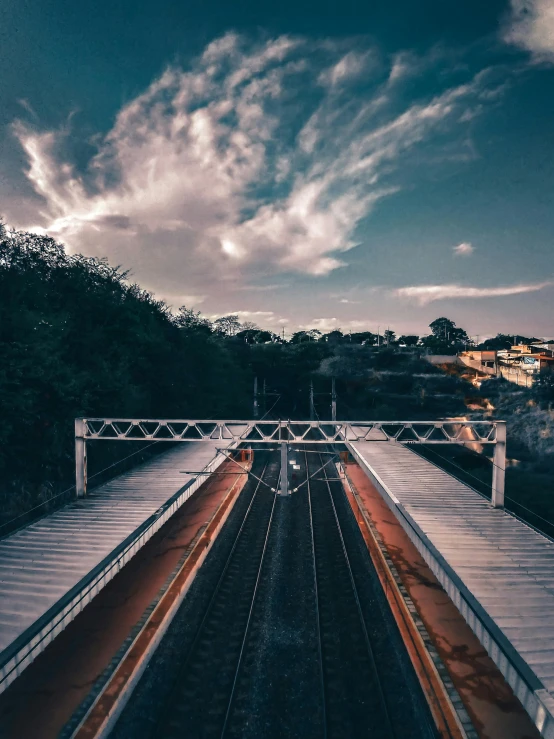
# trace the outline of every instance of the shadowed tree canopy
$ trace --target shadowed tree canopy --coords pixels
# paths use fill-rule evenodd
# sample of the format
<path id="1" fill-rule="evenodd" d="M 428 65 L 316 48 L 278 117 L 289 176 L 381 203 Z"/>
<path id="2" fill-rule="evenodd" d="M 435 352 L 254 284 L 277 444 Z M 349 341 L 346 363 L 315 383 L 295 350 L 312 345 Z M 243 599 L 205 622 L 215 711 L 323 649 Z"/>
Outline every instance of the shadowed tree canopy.
<path id="1" fill-rule="evenodd" d="M 415 335 L 403 335 L 399 337 L 398 342 L 401 346 L 403 344 L 407 346 L 416 346 L 419 340 L 419 336 Z"/>
<path id="2" fill-rule="evenodd" d="M 421 344 L 425 347 L 437 353 L 450 353 L 459 351 L 472 344 L 471 340 L 464 329 L 457 327 L 454 321 L 444 317 L 440 317 L 432 322 L 429 326 L 433 334 L 421 338 Z"/>
<path id="3" fill-rule="evenodd" d="M 349 339 L 351 343 L 360 344 L 364 345 L 369 346 L 373 345 L 377 343 L 377 335 L 367 331 L 365 332 L 358 332 L 349 334 Z"/>
<path id="4" fill-rule="evenodd" d="M 314 382 L 319 413 L 326 414 L 330 401 L 330 378 L 335 376 L 343 417 L 398 417 L 409 412 L 418 417 L 444 413 L 444 390 L 454 391 L 451 412 L 458 413 L 462 387 L 442 388 L 436 398 L 421 383 L 438 384 L 431 367 L 413 352 L 397 351 L 394 331 L 384 333 L 390 344 L 375 347 L 377 336 L 369 331 L 343 335 L 339 329 L 323 335 L 317 329 L 297 331 L 288 343 L 270 331 L 239 322 L 237 314 L 219 318 L 214 323 L 184 305 L 174 315 L 165 304 L 128 280 L 127 272 L 102 260 L 66 254 L 64 247 L 48 237 L 20 232 L 9 232 L 0 224 L 0 428 L 0 502 L 10 499 L 46 483 L 72 483 L 74 470 L 73 421 L 76 416 L 195 418 L 250 418 L 252 411 L 253 378 L 258 377 L 258 392 L 266 388 L 265 408 L 276 417 L 307 418 L 309 411 L 309 384 Z M 467 338 L 466 332 L 444 317 L 431 323 L 432 334 L 421 341 L 423 346 L 437 353 L 455 352 Z M 552 381 L 546 376 L 536 391 L 542 402 L 552 402 Z M 399 342 L 414 347 L 417 336 L 401 336 Z M 503 344 L 512 337 L 499 335 L 496 340 Z M 459 382 L 451 378 L 442 378 L 446 384 Z"/>
<path id="5" fill-rule="evenodd" d="M 73 462 L 73 419 L 79 415 L 135 417 L 237 416 L 247 408 L 246 395 L 249 381 L 224 343 L 216 339 L 208 321 L 184 307 L 173 317 L 166 305 L 127 280 L 126 272 L 101 260 L 66 254 L 63 247 L 50 238 L 27 233 L 9 232 L 0 225 L 0 403 L 2 419 L 0 426 L 0 479 L 70 479 Z"/>

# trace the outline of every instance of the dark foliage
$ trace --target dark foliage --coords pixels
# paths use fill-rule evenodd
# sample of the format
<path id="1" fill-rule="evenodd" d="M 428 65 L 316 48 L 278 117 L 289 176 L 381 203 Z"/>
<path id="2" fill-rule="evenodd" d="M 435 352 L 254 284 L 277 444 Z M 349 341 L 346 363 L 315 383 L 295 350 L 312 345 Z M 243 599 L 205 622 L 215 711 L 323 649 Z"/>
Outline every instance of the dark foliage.
<path id="1" fill-rule="evenodd" d="M 252 416 L 252 384 L 257 376 L 261 411 L 282 418 L 308 418 L 310 381 L 314 384 L 316 412 L 322 419 L 330 417 L 330 378 L 335 376 L 340 418 L 398 420 L 465 415 L 467 397 L 477 394 L 490 397 L 496 416 L 509 420 L 510 450 L 522 458 L 552 458 L 552 405 L 554 401 L 552 373 L 541 375 L 532 393 L 525 395 L 501 381 L 488 381 L 479 392 L 461 378 L 446 375 L 420 357 L 421 352 L 453 353 L 468 336 L 446 317 L 432 322 L 430 337 L 401 336 L 397 347 L 394 332 L 386 334 L 390 344 L 377 346 L 377 336 L 369 331 L 345 335 L 338 329 L 325 334 L 315 330 L 296 332 L 288 342 L 270 331 L 239 322 L 237 316 L 224 316 L 213 323 L 185 306 L 173 315 L 165 304 L 127 280 L 127 273 L 105 261 L 67 254 L 62 246 L 50 238 L 6 230 L 0 223 L 0 523 L 45 501 L 73 483 L 73 418 L 80 416 L 191 418 L 248 418 Z M 137 449 L 136 444 L 92 445 L 90 474 Z M 499 335 L 492 343 L 502 346 L 512 338 Z"/>
<path id="2" fill-rule="evenodd" d="M 73 419 L 77 416 L 163 417 L 226 416 L 241 415 L 245 409 L 247 380 L 225 343 L 216 339 L 208 322 L 186 309 L 174 318 L 164 304 L 126 280 L 126 273 L 102 260 L 69 255 L 52 239 L 31 234 L 0 230 L 0 403 L 2 419 L 0 426 L 0 478 L 4 485 L 14 480 L 37 483 L 49 480 L 71 482 L 73 459 Z"/>

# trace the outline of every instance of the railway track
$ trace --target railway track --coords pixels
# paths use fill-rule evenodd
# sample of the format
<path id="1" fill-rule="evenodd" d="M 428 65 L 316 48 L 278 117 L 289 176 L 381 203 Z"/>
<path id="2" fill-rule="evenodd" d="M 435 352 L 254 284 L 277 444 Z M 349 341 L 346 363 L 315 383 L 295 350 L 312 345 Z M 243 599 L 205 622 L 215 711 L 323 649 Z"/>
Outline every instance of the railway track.
<path id="1" fill-rule="evenodd" d="M 329 479 L 336 476 L 334 464 L 323 468 L 324 455 L 317 450 L 298 453 L 297 492 L 284 499 L 270 490 L 279 486 L 280 456 L 270 452 L 257 469 L 262 482 L 251 479 L 245 489 L 244 510 L 221 556 L 213 559 L 214 575 L 206 595 L 191 614 L 195 625 L 184 638 L 180 630 L 187 622 L 186 609 L 153 670 L 134 706 L 130 705 L 115 730 L 114 739 L 190 738 L 195 739 L 269 739 L 322 737 L 332 739 L 347 737 L 380 739 L 410 736 L 414 739 L 429 739 L 437 735 L 428 722 L 428 710 L 404 649 L 393 623 L 378 578 L 370 563 L 363 541 L 348 517 L 349 510 L 341 483 Z"/>
<path id="2" fill-rule="evenodd" d="M 314 554 L 314 569 L 316 585 L 316 618 L 318 626 L 322 700 L 324 707 L 323 737 L 396 737 L 389 709 L 364 616 L 331 489 L 328 468 L 322 454 L 305 452 L 307 475 L 307 491 L 310 513 L 309 522 Z M 348 711 L 343 710 L 348 704 Z"/>
<path id="3" fill-rule="evenodd" d="M 265 465 L 240 528 L 192 643 L 185 654 L 179 656 L 181 666 L 163 707 L 153 736 L 169 739 L 184 737 L 209 737 L 222 736 L 225 732 L 236 686 L 237 678 L 259 586 L 275 504 L 276 497 L 270 488 L 278 487 L 279 465 L 274 461 Z"/>

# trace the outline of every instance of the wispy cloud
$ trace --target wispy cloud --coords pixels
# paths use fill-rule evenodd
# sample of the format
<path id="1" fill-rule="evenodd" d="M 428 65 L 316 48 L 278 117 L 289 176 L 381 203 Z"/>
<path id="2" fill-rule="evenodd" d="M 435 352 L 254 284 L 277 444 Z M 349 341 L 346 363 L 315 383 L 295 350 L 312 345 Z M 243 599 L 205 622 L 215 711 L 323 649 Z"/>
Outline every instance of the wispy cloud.
<path id="1" fill-rule="evenodd" d="M 515 295 L 539 291 L 547 287 L 554 285 L 554 281 L 546 281 L 538 283 L 528 283 L 505 286 L 480 288 L 455 284 L 408 286 L 393 290 L 392 294 L 398 297 L 415 300 L 422 305 L 439 300 L 464 298 L 469 299 L 489 298 Z"/>
<path id="2" fill-rule="evenodd" d="M 503 35 L 506 41 L 532 52 L 538 60 L 547 60 L 554 63 L 554 3 L 550 0 L 511 0 L 511 13 Z"/>
<path id="3" fill-rule="evenodd" d="M 341 320 L 334 317 L 322 317 L 320 318 L 314 318 L 307 323 L 300 326 L 300 328 L 305 330 L 312 329 L 317 329 L 323 332 L 327 332 L 338 329 L 342 330 L 344 332 L 363 328 L 367 330 L 368 321 L 358 320 Z"/>
<path id="4" fill-rule="evenodd" d="M 463 242 L 453 248 L 454 256 L 469 256 L 475 251 L 475 247 L 471 243 L 467 242 Z"/>
<path id="5" fill-rule="evenodd" d="M 189 294 L 179 293 L 175 294 L 171 293 L 157 294 L 157 297 L 173 307 L 180 307 L 184 305 L 190 308 L 200 305 L 206 300 L 207 296 L 205 295 Z"/>
<path id="6" fill-rule="evenodd" d="M 229 310 L 221 313 L 212 314 L 210 318 L 214 320 L 226 315 L 236 315 L 241 322 L 248 321 L 277 331 L 277 326 L 287 325 L 291 320 L 272 311 L 254 310 Z"/>
<path id="7" fill-rule="evenodd" d="M 389 88 L 390 74 L 397 79 L 410 56 L 398 57 L 378 76 L 375 50 L 369 47 L 344 52 L 340 43 L 326 41 L 318 44 L 297 38 L 280 37 L 260 44 L 232 33 L 209 44 L 187 69 L 171 67 L 119 111 L 112 129 L 105 136 L 96 138 L 97 152 L 85 168 L 78 168 L 70 157 L 70 125 L 62 131 L 40 131 L 18 122 L 13 128 L 29 160 L 28 178 L 45 204 L 35 224 L 18 224 L 45 231 L 64 240 L 72 249 L 107 256 L 132 267 L 136 276 L 153 288 L 174 293 L 208 291 L 216 279 L 221 284 L 249 283 L 251 277 L 288 271 L 323 276 L 345 264 L 344 254 L 356 244 L 355 229 L 381 199 L 391 196 L 403 186 L 398 173 L 408 152 L 439 133 L 437 146 L 465 125 L 462 114 L 481 110 L 491 83 L 483 72 L 432 97 L 411 100 Z"/>

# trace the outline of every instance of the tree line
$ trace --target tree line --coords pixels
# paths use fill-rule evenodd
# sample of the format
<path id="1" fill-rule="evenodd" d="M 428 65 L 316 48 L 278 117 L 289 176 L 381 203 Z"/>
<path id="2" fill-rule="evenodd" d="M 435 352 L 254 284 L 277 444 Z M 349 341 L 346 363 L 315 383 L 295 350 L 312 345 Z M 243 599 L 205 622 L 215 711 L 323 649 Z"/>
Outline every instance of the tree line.
<path id="1" fill-rule="evenodd" d="M 445 317 L 436 318 L 429 326 L 431 332 L 426 335 L 403 334 L 398 337 L 395 331 L 388 329 L 381 334 L 368 331 L 356 332 L 343 332 L 340 328 L 324 333 L 316 329 L 299 330 L 293 333 L 288 340 L 269 330 L 263 329 L 251 322 L 240 323 L 238 314 L 223 316 L 217 319 L 212 323 L 198 313 L 182 308 L 187 314 L 191 322 L 196 322 L 217 333 L 238 338 L 248 344 L 285 343 L 297 344 L 307 342 L 316 342 L 334 345 L 347 343 L 358 345 L 382 347 L 417 348 L 436 354 L 454 353 L 466 349 L 509 349 L 514 343 L 529 344 L 543 341 L 538 338 L 512 334 L 498 334 L 481 342 L 477 342 L 467 334 L 466 330 L 457 326 L 455 322 Z"/>
<path id="2" fill-rule="evenodd" d="M 23 495 L 23 491 L 42 490 L 43 485 L 57 486 L 73 481 L 73 418 L 80 416 L 195 418 L 251 418 L 253 377 L 266 381 L 267 407 L 278 401 L 275 412 L 283 417 L 306 416 L 309 380 L 319 376 L 317 391 L 327 391 L 328 367 L 339 380 L 350 383 L 351 413 L 357 414 L 356 397 L 368 397 L 360 412 L 378 411 L 376 389 L 367 389 L 366 368 L 390 369 L 403 352 L 411 358 L 422 352 L 448 353 L 471 343 L 465 331 L 444 317 L 431 323 L 428 337 L 400 336 L 389 330 L 381 336 L 368 331 L 359 333 L 297 331 L 287 340 L 273 332 L 239 320 L 235 314 L 212 321 L 186 306 L 175 312 L 130 280 L 128 273 L 102 259 L 67 254 L 62 245 L 47 236 L 8 230 L 0 223 L 0 494 Z"/>

